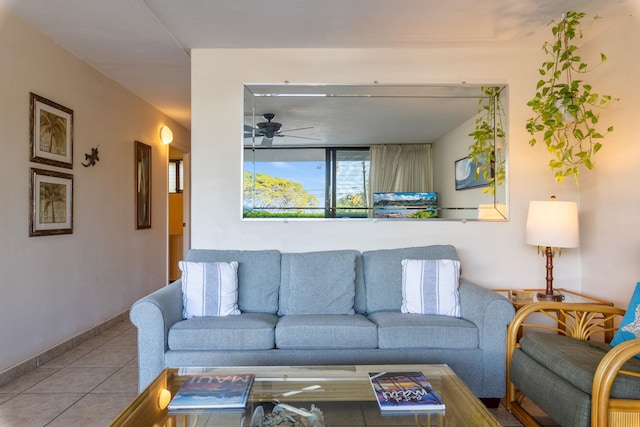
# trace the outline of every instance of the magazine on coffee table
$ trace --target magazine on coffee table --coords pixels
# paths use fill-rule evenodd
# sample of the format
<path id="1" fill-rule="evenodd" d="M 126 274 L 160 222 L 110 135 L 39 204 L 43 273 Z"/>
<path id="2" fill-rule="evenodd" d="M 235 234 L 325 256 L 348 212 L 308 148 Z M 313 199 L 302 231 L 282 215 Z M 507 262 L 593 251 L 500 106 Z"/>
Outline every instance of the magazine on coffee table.
<path id="1" fill-rule="evenodd" d="M 445 409 L 445 404 L 426 378 L 422 372 L 380 372 L 378 373 L 369 373 L 369 379 L 374 391 L 379 406 L 382 411 L 441 411 Z"/>
<path id="2" fill-rule="evenodd" d="M 196 375 L 189 375 L 168 406 L 169 411 L 197 410 L 198 409 L 241 409 L 245 408 L 254 378 L 254 374 L 200 374 Z"/>

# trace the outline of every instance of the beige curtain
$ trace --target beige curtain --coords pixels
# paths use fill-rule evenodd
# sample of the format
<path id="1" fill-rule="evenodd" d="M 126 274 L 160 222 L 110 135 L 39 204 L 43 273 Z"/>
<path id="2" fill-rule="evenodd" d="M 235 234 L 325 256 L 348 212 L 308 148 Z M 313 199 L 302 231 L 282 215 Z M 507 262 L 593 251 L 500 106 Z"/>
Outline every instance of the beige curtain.
<path id="1" fill-rule="evenodd" d="M 388 145 L 371 145 L 370 150 L 370 186 L 371 192 L 433 192 L 433 182 L 431 144 L 400 144 Z"/>

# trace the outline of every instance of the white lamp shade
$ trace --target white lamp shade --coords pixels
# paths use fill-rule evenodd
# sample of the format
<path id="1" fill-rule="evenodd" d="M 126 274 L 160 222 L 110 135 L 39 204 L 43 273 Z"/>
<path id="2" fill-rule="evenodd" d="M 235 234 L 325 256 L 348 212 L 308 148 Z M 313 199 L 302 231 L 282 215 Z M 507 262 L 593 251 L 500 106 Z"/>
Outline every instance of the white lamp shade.
<path id="1" fill-rule="evenodd" d="M 561 248 L 573 248 L 579 246 L 578 206 L 576 202 L 566 202 L 551 200 L 553 201 L 531 201 L 529 207 L 526 229 L 526 243 L 533 245 L 554 247 Z"/>

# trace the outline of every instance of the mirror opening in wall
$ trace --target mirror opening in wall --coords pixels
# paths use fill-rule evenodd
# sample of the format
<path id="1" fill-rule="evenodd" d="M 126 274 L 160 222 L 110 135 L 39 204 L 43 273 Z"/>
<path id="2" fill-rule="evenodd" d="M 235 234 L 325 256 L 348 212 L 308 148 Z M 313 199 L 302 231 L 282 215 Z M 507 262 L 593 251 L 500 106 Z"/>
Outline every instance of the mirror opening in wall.
<path id="1" fill-rule="evenodd" d="M 404 220 L 507 220 L 507 170 L 508 86 L 500 84 L 405 85 L 397 84 L 244 84 L 243 149 L 243 218 L 310 218 Z"/>

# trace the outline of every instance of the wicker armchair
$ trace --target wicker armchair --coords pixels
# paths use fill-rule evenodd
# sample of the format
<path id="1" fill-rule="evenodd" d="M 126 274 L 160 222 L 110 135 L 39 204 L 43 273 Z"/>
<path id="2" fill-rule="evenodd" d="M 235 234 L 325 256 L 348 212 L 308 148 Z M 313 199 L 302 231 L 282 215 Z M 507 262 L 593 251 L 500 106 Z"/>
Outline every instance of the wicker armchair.
<path id="1" fill-rule="evenodd" d="M 540 426 L 535 420 L 521 405 L 522 401 L 526 396 L 513 383 L 519 375 L 521 379 L 521 387 L 525 387 L 529 381 L 522 381 L 523 372 L 515 372 L 519 368 L 512 363 L 514 352 L 521 349 L 520 342 L 521 337 L 534 332 L 549 332 L 584 341 L 588 340 L 609 342 L 612 338 L 624 310 L 610 306 L 604 305 L 550 302 L 541 302 L 528 305 L 519 310 L 508 327 L 506 372 L 507 378 L 507 409 L 526 426 Z M 593 379 L 590 406 L 590 425 L 599 427 L 640 425 L 640 393 L 637 399 L 615 399 L 610 397 L 614 381 L 617 377 L 628 376 L 640 378 L 640 370 L 633 368 L 634 372 L 623 369 L 623 365 L 640 353 L 640 339 L 634 339 L 609 349 L 603 345 L 605 355 L 597 366 Z M 545 402 L 548 407 L 533 401 L 550 415 L 554 410 L 554 399 L 561 400 L 563 396 L 552 396 L 558 392 L 556 387 L 549 387 L 544 391 L 551 395 Z M 532 382 L 543 381 L 539 378 L 531 378 Z M 587 418 L 589 403 L 587 395 Z M 639 361 L 632 361 L 627 367 Z"/>

